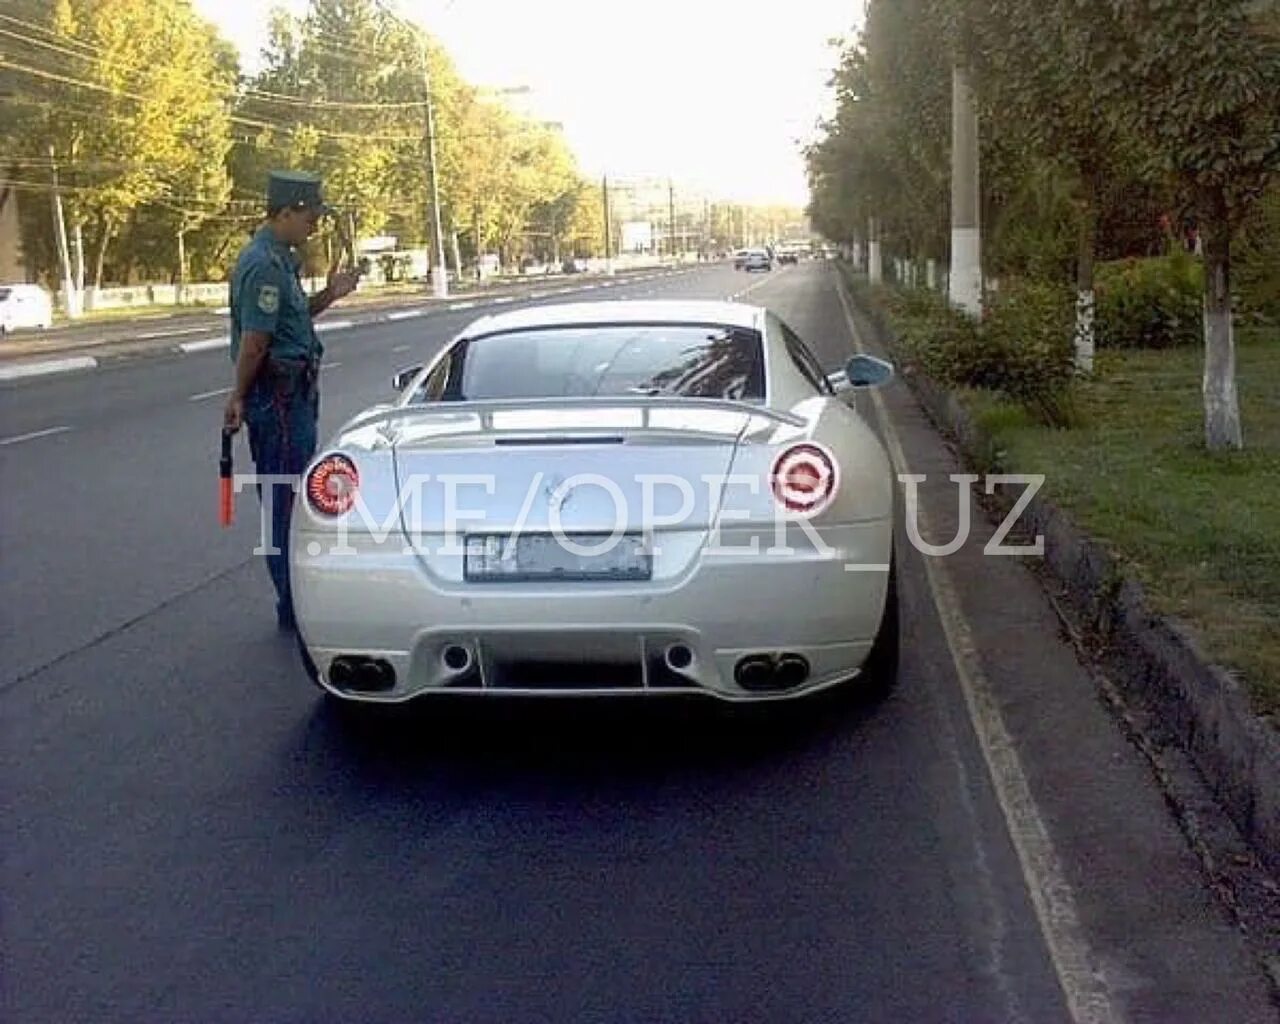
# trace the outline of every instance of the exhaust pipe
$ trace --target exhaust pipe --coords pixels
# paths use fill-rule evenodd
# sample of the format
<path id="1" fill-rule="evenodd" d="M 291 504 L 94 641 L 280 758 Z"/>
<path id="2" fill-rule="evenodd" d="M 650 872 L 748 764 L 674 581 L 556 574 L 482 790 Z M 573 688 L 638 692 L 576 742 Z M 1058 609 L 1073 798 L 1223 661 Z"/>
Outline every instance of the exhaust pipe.
<path id="1" fill-rule="evenodd" d="M 367 692 L 386 691 L 394 688 L 396 680 L 394 668 L 389 662 L 383 659 L 374 659 L 364 656 L 344 655 L 334 659 L 329 666 L 329 681 L 334 687 L 354 692 Z"/>
<path id="2" fill-rule="evenodd" d="M 682 643 L 673 643 L 667 647 L 664 653 L 664 663 L 669 670 L 676 673 L 685 673 L 693 665 L 694 657 L 692 650 L 686 645 Z"/>
<path id="3" fill-rule="evenodd" d="M 809 662 L 803 656 L 796 654 L 784 654 L 778 661 L 775 676 L 778 687 L 784 689 L 789 689 L 800 685 L 808 678 L 810 670 Z"/>
<path id="4" fill-rule="evenodd" d="M 755 691 L 772 689 L 775 671 L 773 661 L 768 655 L 748 655 L 741 659 L 735 667 L 735 680 L 743 689 Z"/>

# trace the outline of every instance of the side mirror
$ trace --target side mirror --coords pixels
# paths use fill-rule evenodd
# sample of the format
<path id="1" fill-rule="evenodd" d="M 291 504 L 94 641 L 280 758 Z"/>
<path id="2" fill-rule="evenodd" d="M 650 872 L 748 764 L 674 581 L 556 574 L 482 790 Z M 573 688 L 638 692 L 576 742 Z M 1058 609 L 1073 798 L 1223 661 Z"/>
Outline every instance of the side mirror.
<path id="1" fill-rule="evenodd" d="M 854 389 L 862 389 L 881 386 L 892 378 L 895 371 L 892 363 L 864 354 L 859 354 L 851 358 L 843 370 L 831 374 L 828 379 L 837 393 Z"/>
<path id="2" fill-rule="evenodd" d="M 403 391 L 408 387 L 422 370 L 422 366 L 415 366 L 408 368 L 402 369 L 395 373 L 392 379 L 392 386 L 394 390 L 398 392 Z"/>

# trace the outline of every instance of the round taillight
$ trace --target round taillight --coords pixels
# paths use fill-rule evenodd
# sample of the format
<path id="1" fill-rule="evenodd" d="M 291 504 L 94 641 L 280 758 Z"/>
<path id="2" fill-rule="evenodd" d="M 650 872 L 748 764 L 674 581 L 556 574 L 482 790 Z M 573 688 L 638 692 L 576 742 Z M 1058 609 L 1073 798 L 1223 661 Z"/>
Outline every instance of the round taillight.
<path id="1" fill-rule="evenodd" d="M 346 456 L 336 454 L 325 457 L 314 466 L 308 475 L 306 485 L 307 498 L 312 508 L 321 515 L 336 516 L 344 514 L 354 506 L 359 485 L 359 475 L 355 464 Z"/>
<path id="2" fill-rule="evenodd" d="M 781 452 L 774 461 L 771 479 L 773 494 L 778 503 L 790 512 L 804 514 L 813 514 L 825 508 L 835 495 L 838 482 L 837 464 L 825 447 L 812 443 L 802 443 L 790 446 Z"/>

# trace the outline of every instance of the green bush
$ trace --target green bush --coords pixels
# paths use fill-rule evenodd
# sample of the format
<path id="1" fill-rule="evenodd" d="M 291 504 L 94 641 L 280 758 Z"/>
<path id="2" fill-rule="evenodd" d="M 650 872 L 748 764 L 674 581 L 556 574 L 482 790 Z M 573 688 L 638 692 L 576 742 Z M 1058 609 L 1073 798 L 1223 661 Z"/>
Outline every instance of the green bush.
<path id="1" fill-rule="evenodd" d="M 1096 312 L 1096 343 L 1100 348 L 1164 348 L 1198 344 L 1202 337 L 1203 270 L 1200 261 L 1191 254 L 1179 252 L 1170 256 L 1127 260 L 1099 265 L 1095 276 Z"/>
<path id="2" fill-rule="evenodd" d="M 999 359 L 989 349 L 977 323 L 970 317 L 954 309 L 940 296 L 922 289 L 894 292 L 887 303 L 897 336 L 906 356 L 931 378 L 944 385 L 989 388 L 996 386 L 1000 374 Z"/>
<path id="3" fill-rule="evenodd" d="M 1035 281 L 1012 279 L 1006 281 L 999 292 L 988 297 L 981 329 L 984 339 L 984 348 L 998 359 L 999 373 L 992 389 L 1021 404 L 1040 421 L 1051 426 L 1067 426 L 1074 420 L 1071 385 L 1074 375 L 1074 302 L 1070 289 Z"/>
<path id="4" fill-rule="evenodd" d="M 899 357 L 944 387 L 978 389 L 996 393 L 1022 405 L 1036 420 L 1052 426 L 1066 426 L 1074 422 L 1072 382 L 1074 374 L 1073 326 L 1074 316 L 1073 293 L 1066 287 L 1008 278 L 999 293 L 989 297 L 981 322 L 951 307 L 943 297 L 924 290 L 877 290 L 874 300 L 890 324 L 897 341 Z"/>

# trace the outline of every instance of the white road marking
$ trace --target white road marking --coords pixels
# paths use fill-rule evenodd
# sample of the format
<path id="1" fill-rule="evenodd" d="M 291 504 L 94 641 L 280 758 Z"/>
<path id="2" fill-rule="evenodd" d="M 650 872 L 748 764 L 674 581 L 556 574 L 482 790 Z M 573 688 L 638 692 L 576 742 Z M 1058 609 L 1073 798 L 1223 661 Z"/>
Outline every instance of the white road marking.
<path id="1" fill-rule="evenodd" d="M 528 297 L 532 299 L 542 297 L 544 293 L 539 290 L 533 290 L 528 293 Z"/>
<path id="2" fill-rule="evenodd" d="M 492 302 L 495 304 L 503 304 L 515 301 L 515 296 L 501 296 L 493 299 Z"/>
<path id="3" fill-rule="evenodd" d="M 198 401 L 222 395 L 229 394 L 232 390 L 230 386 L 189 396 L 188 401 Z"/>
<path id="4" fill-rule="evenodd" d="M 182 352 L 188 354 L 229 347 L 230 341 L 229 335 L 224 337 L 209 338 L 198 341 L 181 343 L 178 347 Z"/>
<path id="5" fill-rule="evenodd" d="M 1012 739 L 1002 717 L 990 683 L 982 669 L 975 642 L 950 577 L 940 559 L 924 555 L 922 561 L 970 719 L 1013 843 L 1036 917 L 1075 1024 L 1119 1024 L 1123 1021 L 1085 936 L 1064 871 L 1038 809 Z M 897 474 L 909 472 L 906 457 L 881 395 L 872 389 L 871 395 Z M 863 350 L 842 281 L 836 287 L 851 338 L 858 352 Z M 916 509 L 921 532 L 932 534 L 924 507 Z"/>
<path id="6" fill-rule="evenodd" d="M 209 330 L 209 326 L 199 326 L 180 329 L 144 333 L 136 336 L 136 340 L 147 340 L 168 337 L 175 337 L 192 334 L 205 333 Z"/>
<path id="7" fill-rule="evenodd" d="M 426 310 L 413 309 L 388 313 L 385 318 L 389 321 L 396 321 L 419 317 L 425 315 Z"/>
<path id="8" fill-rule="evenodd" d="M 318 324 L 315 328 L 318 334 L 328 331 L 347 329 L 354 326 L 354 322 L 349 320 L 340 320 Z"/>
<path id="9" fill-rule="evenodd" d="M 464 302 L 453 303 L 446 308 L 451 311 L 460 310 L 471 308 L 476 305 L 476 301 L 468 301 Z"/>
<path id="10" fill-rule="evenodd" d="M 407 344 L 394 346 L 391 350 L 392 353 L 397 353 L 407 351 L 412 347 Z"/>
<path id="11" fill-rule="evenodd" d="M 18 364 L 7 366 L 0 366 L 0 380 L 6 380 L 86 369 L 94 368 L 99 364 L 95 357 L 69 357 L 62 359 Z"/>
<path id="12" fill-rule="evenodd" d="M 322 369 L 335 369 L 340 367 L 344 364 L 340 361 L 336 361 L 332 362 L 325 362 L 321 364 Z"/>
<path id="13" fill-rule="evenodd" d="M 35 439 L 42 437 L 63 433 L 71 430 L 71 426 L 60 426 L 15 436 L 0 440 L 0 446 L 5 446 Z"/>
<path id="14" fill-rule="evenodd" d="M 214 311 L 216 315 L 229 315 L 230 311 L 230 306 L 225 306 L 223 307 L 219 307 Z"/>

